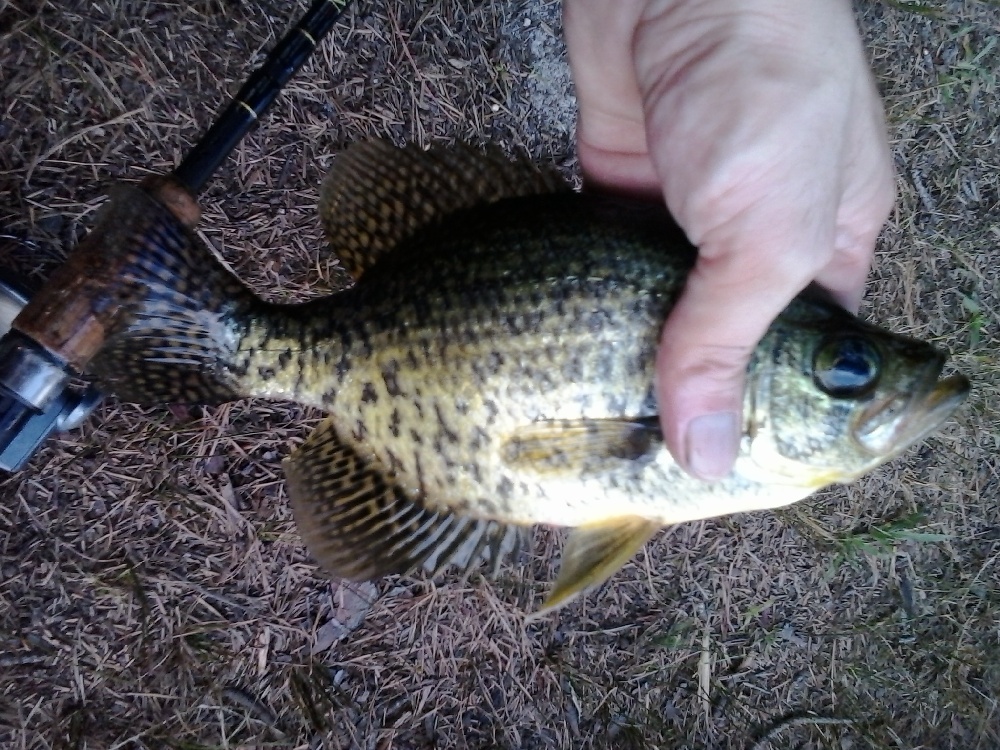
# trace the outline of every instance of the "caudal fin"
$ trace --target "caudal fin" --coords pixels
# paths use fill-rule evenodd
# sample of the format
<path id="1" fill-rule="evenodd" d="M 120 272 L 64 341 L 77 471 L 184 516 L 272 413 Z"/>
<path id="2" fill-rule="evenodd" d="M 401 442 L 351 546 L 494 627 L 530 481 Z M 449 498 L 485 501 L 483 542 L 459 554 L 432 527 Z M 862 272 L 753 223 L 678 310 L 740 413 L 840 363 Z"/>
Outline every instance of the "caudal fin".
<path id="1" fill-rule="evenodd" d="M 117 186 L 98 220 L 97 230 L 104 233 L 112 251 L 124 255 L 123 278 L 108 287 L 126 292 L 124 324 L 109 332 L 104 347 L 90 363 L 86 373 L 102 389 L 129 401 L 144 403 L 218 403 L 241 396 L 233 373 L 238 364 L 234 360 L 239 331 L 249 310 L 262 303 L 215 258 L 201 240 L 162 205 L 140 189 L 130 186 Z M 121 304 L 122 300 L 109 300 L 109 304 Z"/>

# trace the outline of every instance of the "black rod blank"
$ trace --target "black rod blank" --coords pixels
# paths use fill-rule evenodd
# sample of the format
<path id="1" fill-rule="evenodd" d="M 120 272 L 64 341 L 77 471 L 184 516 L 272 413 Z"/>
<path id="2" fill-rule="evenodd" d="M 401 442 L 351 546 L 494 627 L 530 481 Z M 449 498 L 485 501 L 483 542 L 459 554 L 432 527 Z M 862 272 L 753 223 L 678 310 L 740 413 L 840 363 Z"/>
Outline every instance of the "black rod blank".
<path id="1" fill-rule="evenodd" d="M 264 62 L 249 78 L 208 130 L 173 172 L 173 177 L 195 194 L 201 191 L 218 168 L 253 125 L 271 105 L 282 88 L 303 64 L 349 5 L 351 0 L 314 0 L 313 4 L 295 27 L 283 37 Z"/>

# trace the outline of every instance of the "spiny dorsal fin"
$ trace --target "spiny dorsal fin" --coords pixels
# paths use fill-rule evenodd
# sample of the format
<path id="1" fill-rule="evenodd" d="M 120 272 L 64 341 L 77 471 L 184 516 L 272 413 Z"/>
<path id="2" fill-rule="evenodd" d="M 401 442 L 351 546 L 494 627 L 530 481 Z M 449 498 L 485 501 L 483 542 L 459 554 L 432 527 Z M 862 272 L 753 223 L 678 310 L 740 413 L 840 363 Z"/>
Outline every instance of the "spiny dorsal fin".
<path id="1" fill-rule="evenodd" d="M 506 198 L 564 191 L 570 187 L 554 170 L 541 170 L 524 160 L 511 161 L 496 146 L 481 150 L 460 143 L 453 146 L 436 145 L 426 151 L 413 144 L 400 149 L 390 142 L 377 140 L 354 144 L 337 158 L 321 189 L 319 209 L 330 243 L 349 274 L 356 280 L 384 254 L 421 229 L 456 211 Z"/>
<path id="2" fill-rule="evenodd" d="M 308 550 L 322 567 L 341 578 L 363 580 L 395 573 L 408 573 L 422 568 L 431 575 L 452 564 L 466 571 L 481 559 L 491 563 L 494 574 L 501 559 L 517 551 L 521 543 L 522 529 L 495 521 L 467 517 L 445 510 L 433 510 L 407 495 L 375 459 L 362 457 L 357 450 L 341 441 L 331 419 L 323 421 L 285 463 L 292 509 L 298 530 Z"/>
<path id="3" fill-rule="evenodd" d="M 523 426 L 513 431 L 503 444 L 501 454 L 505 462 L 513 468 L 542 473 L 596 473 L 607 469 L 609 463 L 621 460 L 638 460 L 654 454 L 664 446 L 658 417 L 632 419 L 590 419 L 542 421 Z"/>
<path id="4" fill-rule="evenodd" d="M 543 606 L 537 611 L 527 616 L 530 621 L 567 604 L 584 592 L 602 583 L 621 568 L 662 526 L 656 523 L 639 517 L 623 517 L 574 529 L 569 536 L 563 551 L 559 575 Z"/>

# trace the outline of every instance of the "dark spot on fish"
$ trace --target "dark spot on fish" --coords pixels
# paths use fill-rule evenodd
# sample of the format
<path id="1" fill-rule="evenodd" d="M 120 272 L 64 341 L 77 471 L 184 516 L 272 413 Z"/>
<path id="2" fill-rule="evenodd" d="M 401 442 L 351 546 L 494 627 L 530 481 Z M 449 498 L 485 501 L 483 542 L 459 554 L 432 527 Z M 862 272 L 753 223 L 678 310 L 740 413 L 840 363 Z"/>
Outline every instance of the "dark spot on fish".
<path id="1" fill-rule="evenodd" d="M 398 409 L 394 409 L 391 415 L 389 428 L 393 437 L 398 438 L 401 430 L 399 429 L 401 420 Z"/>
<path id="2" fill-rule="evenodd" d="M 338 362 L 336 367 L 338 383 L 342 384 L 350 370 L 350 364 L 346 356 L 343 356 Z"/>
<path id="3" fill-rule="evenodd" d="M 410 370 L 416 370 L 419 366 L 416 356 L 413 350 L 411 348 L 407 353 L 407 357 L 406 361 L 407 365 Z"/>
<path id="4" fill-rule="evenodd" d="M 463 416 L 468 414 L 470 409 L 468 402 L 462 398 L 457 398 L 455 402 L 455 408 L 458 413 Z"/>
<path id="5" fill-rule="evenodd" d="M 276 372 L 275 369 L 267 366 L 260 366 L 258 369 L 258 374 L 261 379 L 265 380 L 269 380 L 275 377 Z"/>
<path id="6" fill-rule="evenodd" d="M 657 406 L 658 408 L 657 400 L 653 386 L 651 384 L 647 390 L 642 402 L 641 411 L 644 413 L 650 413 L 658 416 Z M 656 416 L 654 418 L 658 419 L 660 417 Z"/>
<path id="7" fill-rule="evenodd" d="M 459 343 L 465 345 L 474 344 L 478 342 L 480 338 L 478 329 L 470 326 L 465 326 L 460 330 Z M 469 304 L 470 306 L 476 302 L 470 300 Z"/>
<path id="8" fill-rule="evenodd" d="M 387 455 L 389 460 L 389 464 L 388 468 L 391 473 L 395 474 L 404 468 L 403 462 L 391 450 L 387 450 Z"/>
<path id="9" fill-rule="evenodd" d="M 426 485 L 425 485 L 422 467 L 419 454 L 414 456 L 415 466 L 415 471 L 419 490 L 422 495 L 426 496 Z"/>
<path id="10" fill-rule="evenodd" d="M 362 330 L 361 351 L 360 355 L 365 359 L 371 358 L 373 351 L 369 336 L 369 331 L 367 326 Z"/>
<path id="11" fill-rule="evenodd" d="M 269 349 L 268 345 L 272 337 L 273 333 L 272 329 L 265 329 L 264 334 L 260 343 L 259 349 L 265 351 Z"/>
<path id="12" fill-rule="evenodd" d="M 565 362 L 563 375 L 565 380 L 575 383 L 583 381 L 583 365 L 580 356 L 569 356 Z"/>
<path id="13" fill-rule="evenodd" d="M 292 359 L 292 352 L 290 348 L 286 348 L 279 356 L 278 359 L 279 365 L 283 368 L 288 366 Z"/>
<path id="14" fill-rule="evenodd" d="M 487 415 L 486 424 L 490 425 L 494 424 L 499 414 L 499 410 L 495 401 L 491 399 L 484 400 L 484 408 L 486 409 Z"/>
<path id="15" fill-rule="evenodd" d="M 410 434 L 411 440 L 417 445 L 423 445 L 423 438 L 421 434 L 415 429 L 411 429 Z"/>
<path id="16" fill-rule="evenodd" d="M 440 430 L 439 434 L 443 436 L 449 443 L 454 444 L 458 443 L 459 439 L 457 433 L 450 429 L 445 421 L 439 405 L 435 403 L 434 408 Z"/>
<path id="17" fill-rule="evenodd" d="M 487 366 L 490 373 L 496 375 L 504 363 L 504 357 L 497 351 L 491 351 L 487 358 Z"/>
<path id="18" fill-rule="evenodd" d="M 367 382 L 362 389 L 361 401 L 364 403 L 377 403 L 378 397 L 374 384 L 370 382 Z"/>
<path id="19" fill-rule="evenodd" d="M 330 407 L 335 403 L 336 399 L 336 391 L 330 390 L 332 391 L 327 391 L 322 394 L 321 400 L 324 406 Z"/>
<path id="20" fill-rule="evenodd" d="M 367 434 L 367 429 L 365 423 L 360 419 L 356 421 L 356 426 L 354 431 L 353 436 L 356 441 L 360 441 L 364 440 Z"/>
<path id="21" fill-rule="evenodd" d="M 302 392 L 302 388 L 306 372 L 306 368 L 300 366 L 297 370 L 296 380 L 294 392 L 297 394 Z"/>
<path id="22" fill-rule="evenodd" d="M 503 477 L 497 485 L 497 495 L 504 501 L 509 502 L 514 490 L 514 483 L 507 477 Z"/>
<path id="23" fill-rule="evenodd" d="M 404 395 L 399 386 L 397 380 L 397 374 L 399 370 L 399 365 L 397 360 L 393 359 L 382 366 L 382 375 L 386 388 L 387 392 L 390 397 L 396 397 Z"/>
<path id="24" fill-rule="evenodd" d="M 472 437 L 468 446 L 474 451 L 480 451 L 489 441 L 489 434 L 479 426 L 474 428 Z"/>

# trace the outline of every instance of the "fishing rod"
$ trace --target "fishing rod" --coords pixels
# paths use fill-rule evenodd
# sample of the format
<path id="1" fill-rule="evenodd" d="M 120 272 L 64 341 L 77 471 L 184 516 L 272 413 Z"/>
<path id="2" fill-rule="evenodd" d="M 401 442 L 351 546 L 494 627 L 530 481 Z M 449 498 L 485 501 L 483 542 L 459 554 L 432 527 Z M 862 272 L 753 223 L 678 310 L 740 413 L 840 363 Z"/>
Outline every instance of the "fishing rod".
<path id="1" fill-rule="evenodd" d="M 70 382 L 79 377 L 110 335 L 121 326 L 144 292 L 128 279 L 127 269 L 140 265 L 152 249 L 183 248 L 184 239 L 201 217 L 196 197 L 251 127 L 265 113 L 289 79 L 297 72 L 348 7 L 351 0 L 314 0 L 304 16 L 278 43 L 172 173 L 145 179 L 137 188 L 112 197 L 95 226 L 35 295 L 29 297 L 12 285 L 0 281 L 0 312 L 7 310 L 7 318 L 0 314 L 0 457 L 0 469 L 14 472 L 23 466 L 51 433 L 79 426 L 103 397 L 94 387 L 72 388 Z"/>

